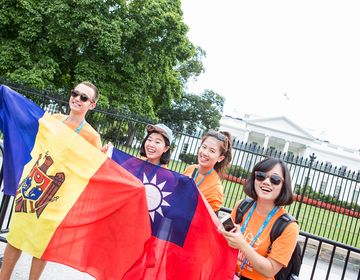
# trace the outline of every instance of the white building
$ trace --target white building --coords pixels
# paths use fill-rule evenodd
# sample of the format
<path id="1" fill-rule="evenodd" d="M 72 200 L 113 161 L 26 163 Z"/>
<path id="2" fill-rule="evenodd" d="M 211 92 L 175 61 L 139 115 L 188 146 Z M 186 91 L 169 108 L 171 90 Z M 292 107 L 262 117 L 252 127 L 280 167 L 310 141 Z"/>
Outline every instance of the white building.
<path id="1" fill-rule="evenodd" d="M 314 153 L 317 161 L 324 162 L 347 170 L 351 170 L 356 172 L 360 171 L 360 151 L 332 144 L 326 141 L 318 140 L 312 133 L 296 124 L 284 116 L 269 118 L 253 118 L 247 115 L 242 119 L 229 116 L 223 116 L 220 122 L 220 130 L 226 130 L 230 132 L 236 140 L 241 142 L 259 145 L 267 149 L 272 149 L 296 156 L 307 157 Z"/>

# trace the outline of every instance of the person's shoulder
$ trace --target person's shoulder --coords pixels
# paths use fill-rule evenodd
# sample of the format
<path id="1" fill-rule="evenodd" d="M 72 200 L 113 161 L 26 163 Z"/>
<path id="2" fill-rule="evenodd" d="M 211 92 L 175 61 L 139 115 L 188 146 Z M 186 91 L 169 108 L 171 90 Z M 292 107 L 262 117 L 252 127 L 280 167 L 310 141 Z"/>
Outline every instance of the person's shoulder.
<path id="1" fill-rule="evenodd" d="M 294 221 L 290 223 L 285 227 L 284 232 L 286 234 L 293 234 L 298 235 L 300 231 L 300 228 L 298 224 L 295 219 L 295 221 Z M 285 208 L 281 207 L 279 213 L 280 214 L 278 218 L 285 213 L 290 215 L 286 210 Z"/>
<path id="2" fill-rule="evenodd" d="M 52 114 L 52 116 L 59 120 L 62 120 L 66 118 L 66 115 L 59 113 L 54 113 L 56 114 Z"/>
<path id="3" fill-rule="evenodd" d="M 192 173 L 192 171 L 197 167 L 194 163 L 193 165 L 190 165 L 186 167 L 183 173 L 183 174 L 188 175 L 190 174 L 188 173 Z"/>
<path id="4" fill-rule="evenodd" d="M 96 135 L 101 135 L 91 126 L 93 125 L 91 125 L 87 122 L 85 123 L 86 129 L 86 131 L 87 129 L 89 133 Z"/>

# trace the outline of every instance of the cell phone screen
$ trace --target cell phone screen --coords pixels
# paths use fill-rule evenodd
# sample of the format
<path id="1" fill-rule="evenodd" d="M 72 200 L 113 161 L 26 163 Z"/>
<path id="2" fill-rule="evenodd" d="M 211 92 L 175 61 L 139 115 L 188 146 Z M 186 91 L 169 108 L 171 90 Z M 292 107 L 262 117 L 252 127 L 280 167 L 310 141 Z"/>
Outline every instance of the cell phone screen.
<path id="1" fill-rule="evenodd" d="M 228 216 L 224 217 L 221 221 L 223 225 L 225 230 L 227 231 L 231 231 L 235 226 L 232 220 L 231 216 Z"/>

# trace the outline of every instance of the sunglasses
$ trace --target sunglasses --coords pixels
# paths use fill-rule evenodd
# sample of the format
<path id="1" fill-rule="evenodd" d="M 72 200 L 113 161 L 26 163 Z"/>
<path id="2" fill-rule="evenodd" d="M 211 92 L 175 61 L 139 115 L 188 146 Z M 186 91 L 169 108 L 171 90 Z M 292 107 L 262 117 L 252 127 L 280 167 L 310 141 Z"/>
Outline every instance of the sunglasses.
<path id="1" fill-rule="evenodd" d="M 261 182 L 267 180 L 265 179 L 270 178 L 270 182 L 274 185 L 278 185 L 281 184 L 284 179 L 278 175 L 273 174 L 269 176 L 266 172 L 258 171 L 256 171 L 255 174 L 255 179 Z"/>
<path id="2" fill-rule="evenodd" d="M 80 100 L 83 102 L 87 102 L 90 98 L 87 95 L 76 92 L 78 91 L 72 90 L 71 92 L 71 96 L 75 98 L 78 96 L 80 96 Z M 90 101 L 92 102 L 91 99 Z"/>
<path id="3" fill-rule="evenodd" d="M 208 136 L 209 136 L 213 137 L 220 141 L 225 142 L 226 142 L 228 141 L 228 137 L 220 132 L 214 130 L 210 130 L 205 134 Z"/>

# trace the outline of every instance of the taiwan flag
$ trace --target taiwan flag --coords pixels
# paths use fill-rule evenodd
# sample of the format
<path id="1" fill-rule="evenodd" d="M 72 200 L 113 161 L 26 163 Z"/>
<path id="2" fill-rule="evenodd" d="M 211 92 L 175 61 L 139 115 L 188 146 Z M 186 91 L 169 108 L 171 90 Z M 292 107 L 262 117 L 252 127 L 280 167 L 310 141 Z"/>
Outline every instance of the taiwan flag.
<path id="1" fill-rule="evenodd" d="M 4 140 L 4 193 L 14 195 L 14 206 L 7 240 L 13 246 L 41 259 L 62 263 L 88 273 L 98 279 L 122 279 L 126 272 L 143 256 L 146 244 L 151 240 L 151 230 L 145 189 L 141 181 L 113 161 L 61 122 L 45 112 L 35 104 L 6 86 L 0 85 L 0 124 Z"/>
<path id="2" fill-rule="evenodd" d="M 163 280 L 167 279 L 196 280 L 225 280 L 234 278 L 237 255 L 237 250 L 231 249 L 218 229 L 220 223 L 214 212 L 199 192 L 193 180 L 188 177 L 152 164 L 113 148 L 109 150 L 109 156 L 118 163 L 142 181 L 145 186 L 152 232 L 152 244 L 147 247 L 147 262 L 139 263 L 123 279 L 136 279 L 134 275 L 139 275 L 140 270 L 143 274 L 140 279 L 156 279 Z M 152 266 L 148 267 L 149 259 L 152 259 Z"/>

